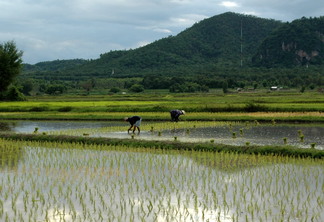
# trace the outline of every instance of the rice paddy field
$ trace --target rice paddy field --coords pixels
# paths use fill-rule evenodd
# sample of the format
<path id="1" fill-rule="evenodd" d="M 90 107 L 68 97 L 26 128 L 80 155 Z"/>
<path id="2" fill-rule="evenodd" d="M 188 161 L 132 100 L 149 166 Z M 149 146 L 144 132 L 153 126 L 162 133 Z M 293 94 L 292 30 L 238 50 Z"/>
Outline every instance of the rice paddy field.
<path id="1" fill-rule="evenodd" d="M 215 95 L 211 94 L 195 95 L 118 95 L 83 98 L 39 97 L 23 102 L 0 102 L 0 221 L 9 222 L 29 221 L 33 222 L 76 221 L 112 221 L 199 222 L 297 221 L 324 222 L 324 125 L 324 98 L 322 94 L 313 92 L 306 94 L 272 93 L 241 95 Z M 124 116 L 139 115 L 143 117 L 140 134 L 127 133 L 128 124 L 122 121 Z M 176 107 L 188 111 L 177 124 L 170 121 L 169 110 Z M 227 149 L 213 149 L 222 146 Z"/>
<path id="2" fill-rule="evenodd" d="M 252 155 L 220 152 L 170 151 L 159 149 L 150 150 L 139 147 L 135 148 L 125 146 L 87 145 L 81 143 L 16 141 L 0 139 L 1 154 L 0 183 L 0 221 L 7 221 L 194 221 L 323 221 L 324 195 L 324 163 L 322 159 L 292 158 L 273 155 Z"/>

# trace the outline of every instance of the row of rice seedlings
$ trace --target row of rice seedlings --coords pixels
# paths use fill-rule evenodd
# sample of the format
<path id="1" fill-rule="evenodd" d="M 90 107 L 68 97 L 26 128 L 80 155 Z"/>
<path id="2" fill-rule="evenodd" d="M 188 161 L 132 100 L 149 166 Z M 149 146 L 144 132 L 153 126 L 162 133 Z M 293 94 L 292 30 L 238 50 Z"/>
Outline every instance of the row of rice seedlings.
<path id="1" fill-rule="evenodd" d="M 241 128 L 239 130 L 239 135 L 241 138 L 245 136 L 244 135 L 245 130 L 249 130 L 253 125 L 255 126 L 259 126 L 260 124 L 259 122 L 255 120 L 253 123 L 249 122 L 245 122 L 245 125 Z M 237 132 L 233 131 L 232 123 L 229 123 L 228 127 L 229 131 L 232 135 L 232 138 L 235 139 L 239 136 L 238 135 Z M 304 139 L 305 137 L 302 131 L 303 130 L 297 130 L 298 138 L 300 143 L 304 143 Z M 287 145 L 288 143 L 288 139 L 287 137 L 283 137 L 282 140 L 283 140 L 283 144 Z M 310 143 L 310 148 L 315 149 L 316 143 Z M 272 125 L 276 125 L 275 120 L 272 120 Z"/>
<path id="2" fill-rule="evenodd" d="M 264 221 L 324 221 L 323 213 L 324 165 L 323 160 L 318 160 L 275 156 L 241 155 L 234 153 L 216 153 L 185 151 L 173 151 L 169 152 L 161 150 L 146 152 L 144 148 L 133 148 L 122 146 L 104 146 L 100 145 L 86 146 L 76 143 L 20 142 L 1 140 L 6 146 L 17 145 L 25 147 L 24 157 L 14 170 L 2 170 L 0 176 L 0 220 L 5 221 Z"/>
<path id="3" fill-rule="evenodd" d="M 181 129 L 187 129 L 198 128 L 214 127 L 219 126 L 225 126 L 242 124 L 239 122 L 213 121 L 192 121 L 188 122 L 184 121 L 182 122 L 151 122 L 143 123 L 141 127 L 141 131 L 156 132 L 160 132 L 169 130 L 174 131 Z M 48 132 L 47 134 L 54 135 L 72 135 L 76 136 L 89 135 L 89 136 L 94 135 L 102 135 L 106 133 L 113 132 L 126 132 L 129 126 L 126 122 L 124 126 L 114 126 L 110 127 L 92 128 L 72 129 Z"/>

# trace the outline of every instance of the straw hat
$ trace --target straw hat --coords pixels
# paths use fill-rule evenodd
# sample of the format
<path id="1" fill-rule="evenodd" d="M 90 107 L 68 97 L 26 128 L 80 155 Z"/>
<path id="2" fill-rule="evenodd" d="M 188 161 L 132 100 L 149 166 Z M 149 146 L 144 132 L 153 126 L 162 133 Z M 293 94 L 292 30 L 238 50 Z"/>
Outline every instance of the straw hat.
<path id="1" fill-rule="evenodd" d="M 186 114 L 184 110 L 181 110 L 181 111 L 183 114 L 184 116 Z"/>

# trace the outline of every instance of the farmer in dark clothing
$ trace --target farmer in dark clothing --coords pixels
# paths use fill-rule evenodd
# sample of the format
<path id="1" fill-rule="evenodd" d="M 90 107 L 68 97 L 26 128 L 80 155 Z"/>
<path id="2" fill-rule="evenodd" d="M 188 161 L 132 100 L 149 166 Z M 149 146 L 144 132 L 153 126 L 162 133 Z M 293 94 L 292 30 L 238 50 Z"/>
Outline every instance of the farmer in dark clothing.
<path id="1" fill-rule="evenodd" d="M 142 118 L 138 116 L 135 116 L 131 117 L 126 117 L 124 120 L 130 123 L 131 126 L 130 127 L 128 130 L 128 134 L 129 132 L 133 127 L 133 133 L 135 132 L 136 128 L 138 129 L 138 133 L 140 133 L 140 126 Z"/>
<path id="2" fill-rule="evenodd" d="M 171 110 L 170 113 L 171 117 L 171 121 L 173 121 L 178 122 L 179 120 L 180 115 L 185 115 L 185 111 L 183 110 Z"/>

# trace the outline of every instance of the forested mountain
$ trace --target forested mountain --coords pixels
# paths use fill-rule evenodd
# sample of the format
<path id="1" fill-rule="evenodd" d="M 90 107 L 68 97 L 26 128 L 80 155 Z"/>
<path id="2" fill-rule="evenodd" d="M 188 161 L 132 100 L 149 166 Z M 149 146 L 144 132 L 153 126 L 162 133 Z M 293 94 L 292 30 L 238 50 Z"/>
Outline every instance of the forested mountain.
<path id="1" fill-rule="evenodd" d="M 303 17 L 290 23 L 287 23 L 283 25 L 278 29 L 271 33 L 262 43 L 253 59 L 254 64 L 259 66 L 274 67 L 287 67 L 315 65 L 320 65 L 324 64 L 324 16 L 317 18 L 312 18 L 308 19 Z"/>
<path id="2" fill-rule="evenodd" d="M 74 59 L 70 60 L 58 60 L 52 61 L 40 62 L 34 65 L 26 64 L 24 64 L 24 72 L 29 73 L 33 72 L 46 71 L 57 71 L 71 68 L 75 68 L 76 66 L 87 63 L 89 61 L 82 59 Z"/>
<path id="3" fill-rule="evenodd" d="M 261 18 L 229 12 L 203 20 L 175 36 L 171 36 L 156 41 L 143 47 L 131 50 L 113 51 L 107 53 L 101 54 L 99 59 L 89 61 L 74 67 L 65 67 L 66 62 L 63 60 L 54 61 L 56 70 L 52 70 L 53 66 L 51 62 L 43 63 L 39 63 L 35 65 L 38 69 L 25 69 L 25 73 L 40 75 L 54 75 L 57 77 L 61 76 L 65 79 L 72 78 L 76 75 L 81 76 L 108 76 L 112 74 L 112 70 L 115 75 L 124 76 L 150 74 L 162 74 L 166 75 L 179 74 L 187 74 L 208 73 L 219 67 L 239 67 L 242 58 L 244 65 L 250 65 L 252 56 L 257 52 L 257 48 L 270 33 L 282 25 L 282 23 L 278 21 Z M 61 63 L 62 67 L 57 66 Z M 46 67 L 47 64 L 51 68 Z"/>
<path id="4" fill-rule="evenodd" d="M 142 77 L 143 82 L 135 82 L 141 84 L 146 88 L 171 88 L 176 84 L 180 85 L 192 83 L 211 88 L 220 88 L 225 83 L 231 88 L 255 85 L 266 87 L 270 85 L 280 85 L 289 87 L 316 86 L 322 87 L 324 79 L 324 17 L 314 18 L 302 18 L 289 23 L 229 12 L 200 21 L 177 35 L 164 38 L 137 49 L 113 51 L 101 54 L 99 59 L 91 60 L 60 60 L 39 63 L 35 65 L 26 65 L 22 77 L 53 82 L 59 80 L 74 87 L 83 86 L 93 86 L 96 79 L 106 87 L 112 82 L 111 78 L 115 79 L 119 78 Z M 125 85 L 131 85 L 135 83 L 131 81 Z"/>

